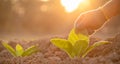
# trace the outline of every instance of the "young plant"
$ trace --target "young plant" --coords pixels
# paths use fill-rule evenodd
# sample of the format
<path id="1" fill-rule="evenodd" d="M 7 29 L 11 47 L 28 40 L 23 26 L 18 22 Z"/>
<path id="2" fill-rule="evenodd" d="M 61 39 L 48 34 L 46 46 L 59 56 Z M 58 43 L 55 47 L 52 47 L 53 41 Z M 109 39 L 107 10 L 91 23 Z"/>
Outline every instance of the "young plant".
<path id="1" fill-rule="evenodd" d="M 89 46 L 89 37 L 85 35 L 81 34 L 76 34 L 74 30 L 75 29 L 71 30 L 71 31 L 69 35 L 67 41 L 66 39 L 56 38 L 51 39 L 52 44 L 53 44 L 64 51 L 68 54 L 70 58 L 79 57 L 80 57 L 84 58 L 90 51 L 99 46 L 104 44 L 108 44 L 110 42 L 106 41 L 102 41 L 94 43 L 92 46 Z"/>
<path id="2" fill-rule="evenodd" d="M 16 50 L 10 46 L 10 45 L 6 43 L 2 43 L 5 48 L 15 57 L 19 57 L 20 56 L 21 57 L 28 56 L 36 52 L 37 52 L 37 47 L 36 46 L 32 46 L 28 48 L 25 50 L 24 50 L 22 46 L 18 44 L 16 46 Z"/>

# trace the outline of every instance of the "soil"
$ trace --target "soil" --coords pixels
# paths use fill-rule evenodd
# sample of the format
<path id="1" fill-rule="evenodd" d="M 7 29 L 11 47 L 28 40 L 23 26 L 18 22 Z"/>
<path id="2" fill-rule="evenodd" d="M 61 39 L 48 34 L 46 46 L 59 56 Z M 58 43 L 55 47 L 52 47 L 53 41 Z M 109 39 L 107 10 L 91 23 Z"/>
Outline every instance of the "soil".
<path id="1" fill-rule="evenodd" d="M 16 47 L 14 46 L 18 43 L 20 44 L 25 48 L 26 48 L 33 45 L 37 45 L 39 50 L 38 52 L 33 54 L 29 56 L 23 57 L 14 57 L 3 47 L 1 43 L 3 41 L 0 41 L 0 64 L 120 64 L 120 34 L 117 34 L 119 35 L 115 35 L 117 36 L 112 38 L 106 39 L 106 40 L 110 42 L 111 42 L 111 44 L 107 44 L 107 45 L 100 46 L 93 50 L 84 58 L 78 58 L 70 59 L 67 54 L 58 48 L 56 47 L 52 44 L 51 45 L 50 39 L 54 37 L 52 37 L 42 38 L 42 39 L 31 41 L 27 42 L 29 41 L 17 41 L 19 40 L 13 41 L 9 41 L 9 43 L 12 47 Z M 90 45 L 91 44 L 92 44 L 97 41 L 101 40 L 102 39 L 92 38 L 91 39 Z M 56 37 L 61 37 L 59 36 L 53 36 Z M 63 36 L 63 37 L 60 38 L 67 38 Z"/>

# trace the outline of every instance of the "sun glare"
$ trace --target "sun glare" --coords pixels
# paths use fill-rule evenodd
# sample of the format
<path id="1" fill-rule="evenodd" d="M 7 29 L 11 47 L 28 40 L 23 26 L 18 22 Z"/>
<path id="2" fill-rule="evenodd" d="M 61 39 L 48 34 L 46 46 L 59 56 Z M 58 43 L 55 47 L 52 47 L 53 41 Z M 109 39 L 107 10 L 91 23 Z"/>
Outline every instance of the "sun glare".
<path id="1" fill-rule="evenodd" d="M 43 2 L 48 2 L 50 0 L 39 0 Z"/>
<path id="2" fill-rule="evenodd" d="M 61 0 L 62 7 L 63 6 L 64 6 L 67 12 L 72 12 L 78 8 L 79 4 L 83 2 L 85 0 Z"/>

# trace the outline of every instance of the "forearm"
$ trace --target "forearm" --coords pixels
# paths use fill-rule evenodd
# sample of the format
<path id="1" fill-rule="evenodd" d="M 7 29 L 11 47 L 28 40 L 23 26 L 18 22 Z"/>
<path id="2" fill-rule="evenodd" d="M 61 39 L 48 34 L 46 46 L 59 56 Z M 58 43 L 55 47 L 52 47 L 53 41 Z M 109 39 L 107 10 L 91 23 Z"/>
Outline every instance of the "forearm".
<path id="1" fill-rule="evenodd" d="M 106 18 L 106 19 L 110 19 L 110 18 L 119 14 L 120 14 L 120 0 L 112 0 L 110 1 L 101 7 L 101 9 Z"/>

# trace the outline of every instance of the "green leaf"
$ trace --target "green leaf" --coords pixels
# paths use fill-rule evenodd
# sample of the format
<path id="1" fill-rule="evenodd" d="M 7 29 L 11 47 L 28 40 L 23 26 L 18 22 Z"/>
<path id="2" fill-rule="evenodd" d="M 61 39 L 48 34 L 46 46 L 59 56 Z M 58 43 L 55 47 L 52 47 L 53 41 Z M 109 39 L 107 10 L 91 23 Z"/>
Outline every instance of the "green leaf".
<path id="1" fill-rule="evenodd" d="M 75 29 L 72 29 L 68 37 L 68 40 L 73 44 L 71 45 L 75 45 L 75 43 L 79 40 L 84 40 L 89 41 L 89 37 L 85 35 L 78 33 L 80 34 L 76 34 L 75 32 Z"/>
<path id="2" fill-rule="evenodd" d="M 89 45 L 89 43 L 85 40 L 78 40 L 75 44 L 74 49 L 74 53 L 76 53 L 76 56 L 80 56 L 85 52 Z"/>
<path id="3" fill-rule="evenodd" d="M 83 58 L 92 50 L 97 47 L 105 44 L 109 44 L 111 42 L 105 41 L 99 41 L 101 42 L 97 42 L 95 43 L 86 50 L 86 51 L 82 56 Z"/>
<path id="4" fill-rule="evenodd" d="M 51 39 L 52 44 L 53 44 L 64 51 L 72 58 L 76 55 L 72 52 L 73 50 L 72 51 L 73 47 L 72 45 L 68 40 L 57 38 L 53 38 L 55 39 Z"/>
<path id="5" fill-rule="evenodd" d="M 27 48 L 22 55 L 23 56 L 28 56 L 36 52 L 37 52 L 37 47 L 36 46 L 32 46 L 28 48 Z"/>
<path id="6" fill-rule="evenodd" d="M 73 46 L 75 44 L 78 39 L 79 41 L 79 38 L 76 34 L 74 29 L 72 29 L 68 37 L 68 39 Z"/>
<path id="7" fill-rule="evenodd" d="M 16 52 L 15 51 L 11 46 L 6 43 L 2 43 L 3 46 L 14 56 L 16 56 Z"/>
<path id="8" fill-rule="evenodd" d="M 80 33 L 78 34 L 77 34 L 79 38 L 79 40 L 87 40 L 85 41 L 89 42 L 89 37 L 86 35 Z"/>
<path id="9" fill-rule="evenodd" d="M 22 56 L 22 55 L 24 51 L 23 47 L 21 45 L 17 44 L 16 47 L 16 55 L 18 56 Z"/>

